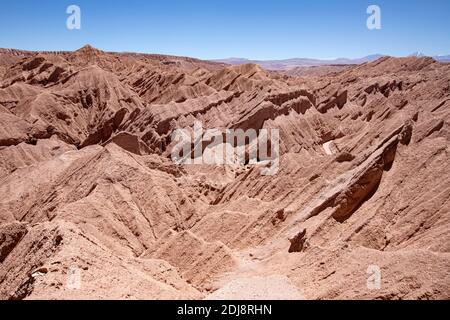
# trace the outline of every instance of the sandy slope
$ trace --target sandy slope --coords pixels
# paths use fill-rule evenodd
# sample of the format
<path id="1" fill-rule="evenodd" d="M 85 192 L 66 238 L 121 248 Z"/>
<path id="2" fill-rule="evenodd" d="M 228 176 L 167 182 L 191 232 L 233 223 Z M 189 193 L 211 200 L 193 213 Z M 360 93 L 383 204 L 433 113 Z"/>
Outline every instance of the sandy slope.
<path id="1" fill-rule="evenodd" d="M 334 72 L 297 77 L 265 71 L 254 64 L 232 66 L 186 58 L 126 53 L 106 53 L 88 46 L 74 52 L 39 53 L 0 49 L 0 299 L 203 299 L 450 299 L 450 176 L 449 172 L 450 66 L 427 58 L 387 58 Z M 175 129 L 189 127 L 200 120 L 205 128 L 280 129 L 280 166 L 276 176 L 262 176 L 259 166 L 176 165 L 169 157 L 174 144 L 170 135 Z M 375 291 L 367 286 L 369 266 L 377 266 L 381 272 L 381 287 Z"/>

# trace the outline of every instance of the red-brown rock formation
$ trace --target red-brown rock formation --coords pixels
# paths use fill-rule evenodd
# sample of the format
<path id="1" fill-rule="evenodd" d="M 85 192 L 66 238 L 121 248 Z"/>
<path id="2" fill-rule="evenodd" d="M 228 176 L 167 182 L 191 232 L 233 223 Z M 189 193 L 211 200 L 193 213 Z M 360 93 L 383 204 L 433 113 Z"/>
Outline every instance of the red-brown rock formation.
<path id="1" fill-rule="evenodd" d="M 382 58 L 374 62 L 317 73 L 296 73 L 296 77 L 267 71 L 253 64 L 231 66 L 188 58 L 127 53 L 109 53 L 87 46 L 75 52 L 33 52 L 0 49 L 0 288 L 0 299 L 82 298 L 155 299 L 243 298 L 242 292 L 248 292 L 248 298 L 365 299 L 450 299 L 450 65 L 427 58 Z M 190 127 L 199 120 L 205 129 L 280 129 L 280 163 L 277 175 L 263 177 L 259 166 L 176 165 L 170 158 L 174 129 Z M 367 286 L 367 269 L 374 265 L 381 269 L 381 287 L 375 291 Z"/>

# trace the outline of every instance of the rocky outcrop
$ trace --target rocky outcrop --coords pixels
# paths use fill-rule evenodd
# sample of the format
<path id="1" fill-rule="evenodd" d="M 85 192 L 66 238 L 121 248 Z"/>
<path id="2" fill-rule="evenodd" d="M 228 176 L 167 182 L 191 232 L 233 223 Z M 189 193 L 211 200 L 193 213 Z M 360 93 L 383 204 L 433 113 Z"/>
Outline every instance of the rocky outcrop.
<path id="1" fill-rule="evenodd" d="M 27 232 L 26 225 L 15 222 L 13 223 L 4 224 L 0 226 L 0 264 L 4 261 L 8 255 L 17 245 Z"/>
<path id="2" fill-rule="evenodd" d="M 340 109 L 344 106 L 347 101 L 347 94 L 348 94 L 346 90 L 342 91 L 337 91 L 330 97 L 322 101 L 318 104 L 317 110 L 322 113 L 326 113 L 329 109 L 337 107 L 339 109 Z"/>
<path id="3" fill-rule="evenodd" d="M 292 238 L 290 239 L 289 240 L 291 244 L 288 251 L 290 253 L 297 252 L 301 252 L 303 249 L 305 245 L 306 239 L 306 229 L 304 229 L 304 230 L 300 232 Z"/>

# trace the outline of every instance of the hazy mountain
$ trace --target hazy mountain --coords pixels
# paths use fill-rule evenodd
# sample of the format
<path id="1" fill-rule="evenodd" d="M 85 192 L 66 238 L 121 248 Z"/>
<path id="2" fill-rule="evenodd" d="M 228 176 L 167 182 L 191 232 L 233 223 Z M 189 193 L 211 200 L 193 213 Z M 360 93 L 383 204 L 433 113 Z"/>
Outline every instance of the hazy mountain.
<path id="1" fill-rule="evenodd" d="M 443 62 L 450 62 L 450 55 L 437 55 L 439 56 L 434 56 L 433 58 L 438 61 Z"/>
<path id="2" fill-rule="evenodd" d="M 240 65 L 250 63 L 256 64 L 266 69 L 271 70 L 285 71 L 300 67 L 308 67 L 328 65 L 354 65 L 374 61 L 384 56 L 381 54 L 373 54 L 361 58 L 353 59 L 346 58 L 328 59 L 297 58 L 278 60 L 253 60 L 242 58 L 233 58 L 213 60 L 217 62 L 226 63 L 232 65 Z M 432 56 L 435 60 L 443 62 L 450 62 L 450 55 L 440 55 L 438 56 Z M 410 55 L 412 57 L 426 57 L 422 52 L 416 52 Z"/>

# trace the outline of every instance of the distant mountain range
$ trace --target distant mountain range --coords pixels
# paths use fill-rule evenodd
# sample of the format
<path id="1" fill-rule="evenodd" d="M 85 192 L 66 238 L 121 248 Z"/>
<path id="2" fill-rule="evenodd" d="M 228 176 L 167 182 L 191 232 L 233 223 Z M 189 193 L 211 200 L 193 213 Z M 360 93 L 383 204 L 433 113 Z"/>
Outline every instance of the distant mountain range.
<path id="1" fill-rule="evenodd" d="M 251 60 L 243 58 L 233 58 L 213 60 L 213 61 L 235 65 L 239 65 L 253 63 L 269 70 L 290 70 L 299 67 L 308 67 L 330 65 L 353 65 L 360 64 L 377 60 L 386 55 L 379 54 L 370 55 L 356 59 L 341 58 L 333 59 L 322 59 L 300 58 L 296 58 L 280 60 Z M 432 57 L 436 60 L 443 62 L 450 62 L 450 55 L 441 55 Z M 426 56 L 421 53 L 417 52 L 409 56 L 414 56 L 421 57 Z"/>
<path id="2" fill-rule="evenodd" d="M 437 56 L 432 56 L 432 58 L 438 61 L 443 62 L 450 62 L 450 55 L 435 55 Z M 428 56 L 426 55 L 420 52 L 416 52 L 409 56 L 422 57 Z"/>

